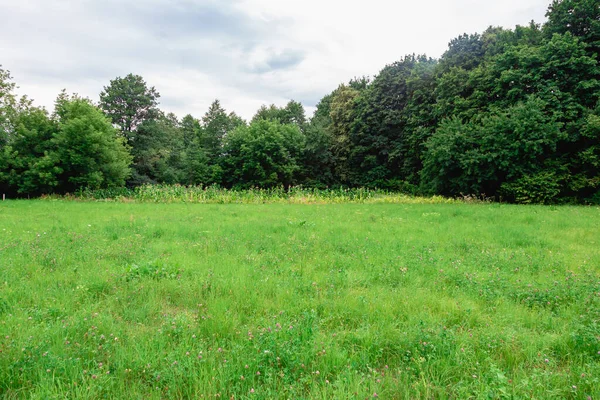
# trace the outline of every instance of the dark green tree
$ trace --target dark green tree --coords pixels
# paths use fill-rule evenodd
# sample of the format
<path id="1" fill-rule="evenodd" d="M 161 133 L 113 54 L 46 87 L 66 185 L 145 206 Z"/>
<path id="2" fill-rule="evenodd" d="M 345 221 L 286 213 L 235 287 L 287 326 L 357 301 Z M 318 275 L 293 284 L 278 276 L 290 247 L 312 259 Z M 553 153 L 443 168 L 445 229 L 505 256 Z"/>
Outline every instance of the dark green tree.
<path id="1" fill-rule="evenodd" d="M 300 169 L 300 162 L 305 140 L 304 136 L 296 125 L 283 125 L 276 121 L 258 120 L 248 126 L 242 125 L 227 136 L 224 149 L 226 155 L 223 159 L 224 182 L 229 187 L 272 187 L 282 185 L 287 187 L 296 183 L 296 177 Z"/>
<path id="2" fill-rule="evenodd" d="M 568 32 L 582 40 L 588 47 L 588 51 L 593 54 L 600 56 L 600 6 L 597 0 L 553 0 L 547 11 L 546 16 L 548 20 L 544 27 L 544 30 L 549 39 L 554 33 L 563 34 Z"/>
<path id="3" fill-rule="evenodd" d="M 110 119 L 112 123 L 118 126 L 122 134 L 131 146 L 135 146 L 135 138 L 138 127 L 145 122 L 157 118 L 160 114 L 157 106 L 160 95 L 154 87 L 149 87 L 142 77 L 138 75 L 130 74 L 123 78 L 118 77 L 110 81 L 109 85 L 104 88 L 100 95 L 100 107 Z"/>

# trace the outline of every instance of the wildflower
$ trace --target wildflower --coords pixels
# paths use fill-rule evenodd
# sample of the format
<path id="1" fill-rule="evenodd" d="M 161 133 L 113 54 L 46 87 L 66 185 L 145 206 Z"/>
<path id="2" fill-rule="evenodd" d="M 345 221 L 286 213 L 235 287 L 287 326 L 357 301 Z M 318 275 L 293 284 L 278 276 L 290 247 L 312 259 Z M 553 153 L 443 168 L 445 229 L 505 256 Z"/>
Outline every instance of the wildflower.
<path id="1" fill-rule="evenodd" d="M 257 375 L 261 375 L 260 371 L 257 371 L 256 375 L 259 376 Z"/>
<path id="2" fill-rule="evenodd" d="M 544 363 L 549 363 L 549 359 L 546 358 L 544 361 L 546 362 Z"/>
<path id="3" fill-rule="evenodd" d="M 316 375 L 320 375 L 320 373 L 318 370 L 316 371 L 315 372 Z"/>
<path id="4" fill-rule="evenodd" d="M 97 379 L 97 376 L 96 375 L 92 375 L 92 379 Z"/>
<path id="5" fill-rule="evenodd" d="M 373 395 L 374 398 L 375 396 L 375 398 L 379 396 L 377 394 L 376 391 Z"/>
<path id="6" fill-rule="evenodd" d="M 254 388 L 251 388 L 250 393 L 254 393 L 255 392 Z"/>

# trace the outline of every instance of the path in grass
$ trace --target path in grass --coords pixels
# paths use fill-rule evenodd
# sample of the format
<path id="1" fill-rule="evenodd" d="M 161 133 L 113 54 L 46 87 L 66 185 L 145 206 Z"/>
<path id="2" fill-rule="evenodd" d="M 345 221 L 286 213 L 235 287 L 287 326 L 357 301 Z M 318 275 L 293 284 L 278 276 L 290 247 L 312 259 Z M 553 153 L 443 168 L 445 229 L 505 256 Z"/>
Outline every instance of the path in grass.
<path id="1" fill-rule="evenodd" d="M 598 398 L 600 391 L 600 209 L 580 207 L 533 207 L 490 204 L 392 205 L 218 205 L 81 203 L 61 201 L 13 201 L 0 204 L 0 394 L 7 398 L 214 398 L 217 393 L 222 398 L 437 398 Z"/>

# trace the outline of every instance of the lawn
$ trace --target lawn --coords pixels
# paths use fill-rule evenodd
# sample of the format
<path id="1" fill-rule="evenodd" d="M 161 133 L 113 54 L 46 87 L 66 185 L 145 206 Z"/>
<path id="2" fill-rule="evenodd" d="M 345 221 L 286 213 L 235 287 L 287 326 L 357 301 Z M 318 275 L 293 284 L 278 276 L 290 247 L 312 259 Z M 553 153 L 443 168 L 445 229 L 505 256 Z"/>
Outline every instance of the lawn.
<path id="1" fill-rule="evenodd" d="M 86 398 L 359 399 L 372 398 L 393 399 L 496 398 L 577 399 L 600 398 L 600 209 L 596 207 L 555 207 L 484 204 L 166 204 L 25 200 L 0 202 L 0 396 L 7 398 Z"/>

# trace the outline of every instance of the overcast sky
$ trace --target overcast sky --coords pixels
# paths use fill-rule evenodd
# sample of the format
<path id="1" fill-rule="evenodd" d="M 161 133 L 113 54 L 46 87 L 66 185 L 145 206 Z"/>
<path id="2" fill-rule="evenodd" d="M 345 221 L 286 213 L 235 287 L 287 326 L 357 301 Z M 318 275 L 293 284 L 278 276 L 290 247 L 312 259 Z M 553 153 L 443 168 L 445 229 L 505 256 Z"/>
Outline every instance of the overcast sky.
<path id="1" fill-rule="evenodd" d="M 262 103 L 284 105 L 290 98 L 302 102 L 310 114 L 321 97 L 355 76 L 376 75 L 381 68 L 406 54 L 423 53 L 438 58 L 445 50 L 449 40 L 463 33 L 481 32 L 491 25 L 511 28 L 518 24 L 525 25 L 530 21 L 543 22 L 549 0 L 293 0 L 0 0 L 0 64 L 11 72 L 22 93 L 26 93 L 40 105 L 51 108 L 56 95 L 64 88 L 98 101 L 100 91 L 115 77 L 133 73 L 141 75 L 161 93 L 161 108 L 181 117 L 188 113 L 200 118 L 215 98 L 219 98 L 228 111 L 235 111 L 248 120 Z"/>

